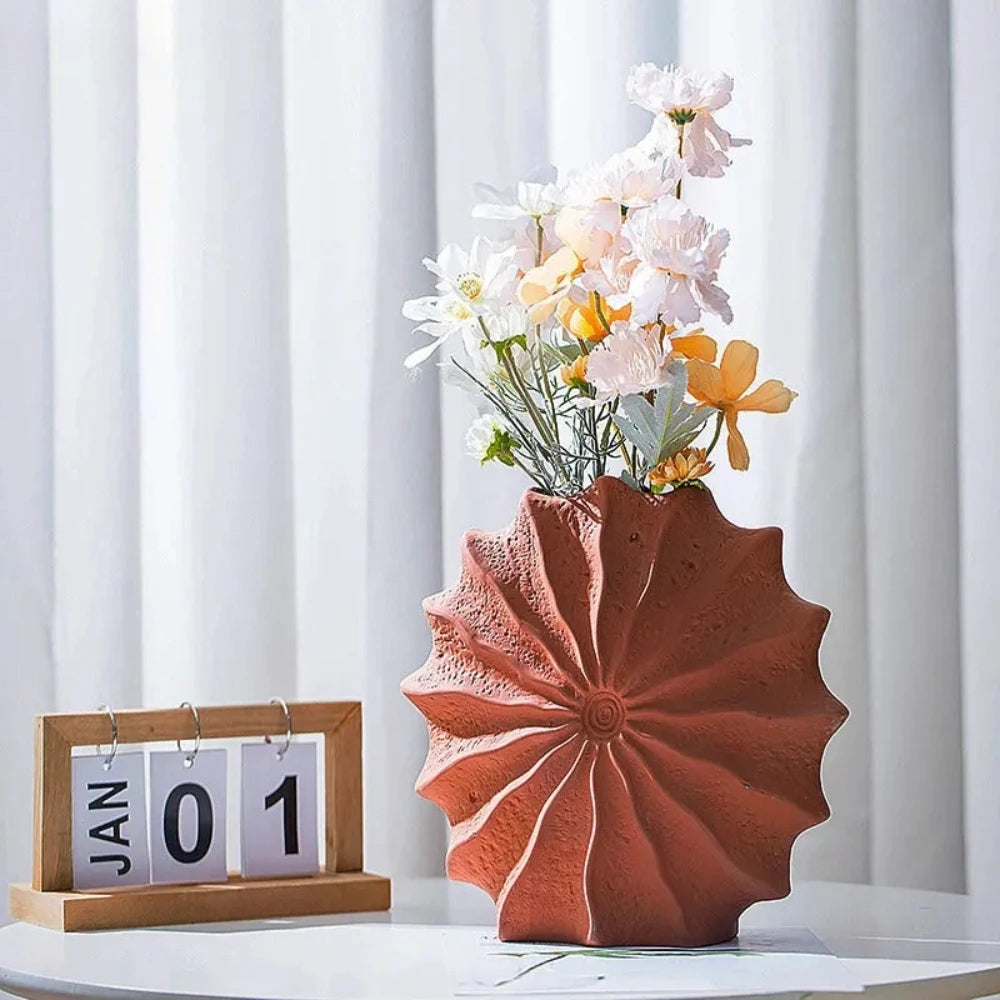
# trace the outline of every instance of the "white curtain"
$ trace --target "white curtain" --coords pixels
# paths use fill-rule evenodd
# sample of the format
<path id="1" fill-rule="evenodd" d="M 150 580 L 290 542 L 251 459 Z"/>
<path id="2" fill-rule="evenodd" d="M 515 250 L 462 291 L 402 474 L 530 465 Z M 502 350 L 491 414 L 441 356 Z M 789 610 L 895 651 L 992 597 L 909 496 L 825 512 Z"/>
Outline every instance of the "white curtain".
<path id="1" fill-rule="evenodd" d="M 827 681 L 853 711 L 828 753 L 824 774 L 834 818 L 797 843 L 796 875 L 984 892 L 1000 878 L 1000 801 L 991 785 L 1000 756 L 996 594 L 1000 457 L 991 420 L 1000 363 L 990 312 L 993 268 L 1000 252 L 1000 197 L 995 186 L 1000 70 L 992 51 L 1000 9 L 983 0 L 764 0 L 506 0 L 285 0 L 0 0 L 0 683 L 0 877 L 23 880 L 29 873 L 32 713 L 59 709 L 293 698 L 364 698 L 366 717 L 367 862 L 393 874 L 440 872 L 445 838 L 438 813 L 410 791 L 426 745 L 422 723 L 397 690 L 429 648 L 419 600 L 453 578 L 461 530 L 506 523 L 524 484 L 505 469 L 478 469 L 461 448 L 467 408 L 430 373 L 408 378 L 398 362 L 412 344 L 398 304 L 430 287 L 418 261 L 446 240 L 468 241 L 472 182 L 506 183 L 543 162 L 587 163 L 641 136 L 646 117 L 623 99 L 625 69 L 643 59 L 725 69 L 738 80 L 726 126 L 754 138 L 725 181 L 691 185 L 690 199 L 734 236 L 724 275 L 738 317 L 732 331 L 761 345 L 763 375 L 782 377 L 802 393 L 788 417 L 746 422 L 754 466 L 748 475 L 713 473 L 721 507 L 736 522 L 785 526 L 788 578 L 800 592 L 834 610 L 822 660 Z"/>

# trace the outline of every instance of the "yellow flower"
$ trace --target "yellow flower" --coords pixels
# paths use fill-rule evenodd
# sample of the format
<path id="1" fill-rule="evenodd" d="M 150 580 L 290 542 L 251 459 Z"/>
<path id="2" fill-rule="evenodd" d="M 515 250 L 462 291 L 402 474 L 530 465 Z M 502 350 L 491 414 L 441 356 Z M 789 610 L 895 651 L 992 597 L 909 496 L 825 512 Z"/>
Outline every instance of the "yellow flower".
<path id="1" fill-rule="evenodd" d="M 579 339 L 594 343 L 601 341 L 608 333 L 607 327 L 602 323 L 596 309 L 599 303 L 605 322 L 609 325 L 615 321 L 627 319 L 631 310 L 630 305 L 618 310 L 611 310 L 603 300 L 599 300 L 596 293 L 590 292 L 587 304 L 580 304 L 567 297 L 563 298 L 559 303 L 556 310 L 556 318 L 568 331 Z"/>
<path id="2" fill-rule="evenodd" d="M 563 382 L 570 388 L 579 387 L 586 383 L 586 379 L 588 359 L 587 355 L 581 353 L 572 364 L 563 366 L 560 370 L 560 376 Z"/>
<path id="3" fill-rule="evenodd" d="M 678 485 L 702 478 L 712 471 L 714 463 L 708 460 L 706 449 L 689 447 L 659 464 L 649 472 L 650 483 L 655 487 L 664 487 L 668 485 Z"/>
<path id="4" fill-rule="evenodd" d="M 558 304 L 568 291 L 572 280 L 582 269 L 581 262 L 570 248 L 564 246 L 549 256 L 544 263 L 529 270 L 525 273 L 517 288 L 517 297 L 527 309 L 529 321 L 534 324 L 540 324 L 550 317 Z"/>
<path id="5" fill-rule="evenodd" d="M 759 351 L 747 341 L 735 340 L 725 348 L 719 367 L 697 359 L 688 361 L 688 392 L 703 405 L 715 408 L 724 415 L 728 433 L 727 448 L 731 466 L 739 471 L 749 468 L 749 456 L 745 441 L 737 426 L 738 413 L 742 411 L 753 411 L 776 413 L 787 411 L 797 394 L 775 379 L 767 380 L 748 395 L 744 395 L 756 376 Z"/>

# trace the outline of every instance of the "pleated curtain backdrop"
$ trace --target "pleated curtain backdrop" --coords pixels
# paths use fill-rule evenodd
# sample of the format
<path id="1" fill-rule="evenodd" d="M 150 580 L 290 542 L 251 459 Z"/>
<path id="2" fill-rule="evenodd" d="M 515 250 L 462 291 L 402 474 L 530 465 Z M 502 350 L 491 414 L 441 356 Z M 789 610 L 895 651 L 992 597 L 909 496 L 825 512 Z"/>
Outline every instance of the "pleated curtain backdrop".
<path id="1" fill-rule="evenodd" d="M 990 43 L 1000 30 L 1000 10 L 987 0 L 713 0 L 543 0 L 403 2 L 0 0 L 0 683 L 0 878 L 25 878 L 30 868 L 32 713 L 120 705 L 353 697 L 365 699 L 368 863 L 393 874 L 441 872 L 445 839 L 439 814 L 411 792 L 426 744 L 422 721 L 397 693 L 399 680 L 422 661 L 430 644 L 419 601 L 454 578 L 461 530 L 506 523 L 524 483 L 506 469 L 481 469 L 462 452 L 467 406 L 429 372 L 408 377 L 399 361 L 413 343 L 398 305 L 431 287 L 419 261 L 445 241 L 469 241 L 473 181 L 505 185 L 544 161 L 586 164 L 640 137 L 647 119 L 623 98 L 627 66 L 645 59 L 723 69 L 738 81 L 726 127 L 754 137 L 725 181 L 691 184 L 688 197 L 734 236 L 723 274 L 737 317 L 731 332 L 760 344 L 763 366 L 802 393 L 786 420 L 748 422 L 752 472 L 712 474 L 722 510 L 739 523 L 784 525 L 790 583 L 835 612 L 823 653 L 824 675 L 853 712 L 828 753 L 824 774 L 834 816 L 795 847 L 795 875 L 986 893 L 1000 876 L 1000 800 L 991 784 L 1000 755 L 995 568 L 1000 558 L 996 503 L 1000 456 L 991 417 L 1000 364 L 990 305 L 1000 234 L 996 168 L 1000 71 Z"/>

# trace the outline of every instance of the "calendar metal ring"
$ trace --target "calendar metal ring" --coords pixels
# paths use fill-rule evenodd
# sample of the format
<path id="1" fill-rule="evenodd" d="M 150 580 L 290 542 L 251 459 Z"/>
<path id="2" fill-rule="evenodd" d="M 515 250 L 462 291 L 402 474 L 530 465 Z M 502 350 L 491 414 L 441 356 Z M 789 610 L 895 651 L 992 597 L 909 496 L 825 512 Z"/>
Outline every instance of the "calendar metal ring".
<path id="1" fill-rule="evenodd" d="M 103 767 L 105 771 L 110 770 L 118 750 L 118 725 L 116 717 L 109 705 L 105 704 L 98 705 L 98 711 L 103 711 L 108 714 L 111 728 L 111 744 L 110 751 L 103 763 Z M 102 753 L 102 745 L 98 742 L 96 749 L 98 754 Z"/>
<path id="2" fill-rule="evenodd" d="M 197 709 L 193 704 L 188 701 L 184 701 L 178 706 L 181 708 L 189 708 L 193 716 L 195 729 L 195 734 L 194 738 L 195 742 L 193 749 L 185 755 L 184 767 L 188 768 L 192 766 L 200 749 L 201 735 L 200 717 Z M 183 752 L 180 737 L 176 741 L 177 748 L 179 752 Z"/>
<path id="3" fill-rule="evenodd" d="M 286 727 L 285 740 L 283 747 L 276 751 L 277 759 L 281 761 L 289 749 L 293 733 L 290 710 L 285 700 L 279 697 L 270 698 L 270 704 L 275 705 L 280 705 L 284 714 Z M 272 738 L 268 735 L 264 735 L 264 742 L 268 744 L 272 744 Z"/>

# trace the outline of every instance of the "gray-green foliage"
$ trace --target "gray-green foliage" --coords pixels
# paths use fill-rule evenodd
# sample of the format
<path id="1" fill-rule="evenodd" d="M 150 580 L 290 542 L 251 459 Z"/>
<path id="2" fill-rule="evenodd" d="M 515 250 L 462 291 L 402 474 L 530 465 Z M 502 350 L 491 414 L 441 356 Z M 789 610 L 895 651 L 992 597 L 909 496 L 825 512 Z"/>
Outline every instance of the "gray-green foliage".
<path id="1" fill-rule="evenodd" d="M 642 396 L 627 396 L 620 399 L 618 411 L 613 418 L 615 424 L 626 439 L 636 446 L 650 467 L 672 456 L 691 443 L 698 435 L 712 410 L 684 402 L 687 385 L 685 364 L 678 362 L 671 366 L 669 381 L 657 390 L 652 403 Z"/>

